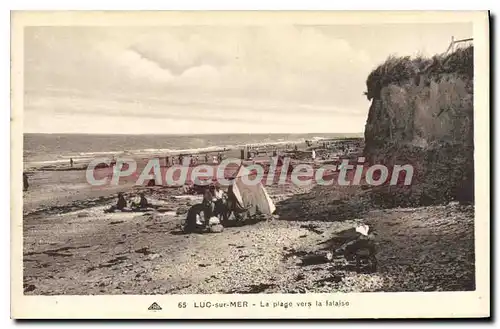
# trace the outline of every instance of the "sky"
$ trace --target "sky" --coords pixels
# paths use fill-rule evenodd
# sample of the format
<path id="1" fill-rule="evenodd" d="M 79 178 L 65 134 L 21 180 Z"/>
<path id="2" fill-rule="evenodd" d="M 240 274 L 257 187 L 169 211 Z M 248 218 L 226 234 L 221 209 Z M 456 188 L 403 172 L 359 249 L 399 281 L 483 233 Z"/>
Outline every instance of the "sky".
<path id="1" fill-rule="evenodd" d="M 370 103 L 363 94 L 368 74 L 390 55 L 420 55 L 429 56 L 446 51 L 453 35 L 455 39 L 472 37 L 472 24 L 447 24 L 350 25 L 226 26 L 97 27 L 26 27 L 24 33 L 24 133 L 192 134 L 215 133 L 363 133 Z"/>

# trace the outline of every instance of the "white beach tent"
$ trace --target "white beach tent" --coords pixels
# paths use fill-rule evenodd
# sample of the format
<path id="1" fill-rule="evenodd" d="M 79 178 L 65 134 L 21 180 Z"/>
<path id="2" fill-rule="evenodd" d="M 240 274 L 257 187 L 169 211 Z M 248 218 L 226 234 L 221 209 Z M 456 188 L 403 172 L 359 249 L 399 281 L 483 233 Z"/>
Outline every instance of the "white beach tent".
<path id="1" fill-rule="evenodd" d="M 234 179 L 228 190 L 229 197 L 236 203 L 235 209 L 242 211 L 247 210 L 249 215 L 262 214 L 269 215 L 273 214 L 276 208 L 273 202 L 269 196 L 263 184 L 259 182 L 256 184 L 247 184 L 243 181 L 242 177 L 250 175 L 250 171 L 243 166 L 241 166 L 236 177 Z"/>

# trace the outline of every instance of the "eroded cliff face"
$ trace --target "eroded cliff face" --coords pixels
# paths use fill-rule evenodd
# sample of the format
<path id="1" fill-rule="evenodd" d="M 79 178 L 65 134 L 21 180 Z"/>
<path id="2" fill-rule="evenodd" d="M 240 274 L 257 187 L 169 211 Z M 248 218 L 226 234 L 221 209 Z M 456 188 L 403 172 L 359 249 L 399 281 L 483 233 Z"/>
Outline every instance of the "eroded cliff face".
<path id="1" fill-rule="evenodd" d="M 415 72 L 401 81 L 392 81 L 383 85 L 379 84 L 380 75 L 368 82 L 369 96 L 372 100 L 365 129 L 365 158 L 372 164 L 383 164 L 390 166 L 397 164 L 411 164 L 414 168 L 414 178 L 411 187 L 386 187 L 381 198 L 383 202 L 393 206 L 424 205 L 443 203 L 455 200 L 463 202 L 471 202 L 474 198 L 474 176 L 473 104 L 472 47 L 468 50 L 466 61 L 463 56 L 457 66 L 439 71 L 432 67 Z"/>

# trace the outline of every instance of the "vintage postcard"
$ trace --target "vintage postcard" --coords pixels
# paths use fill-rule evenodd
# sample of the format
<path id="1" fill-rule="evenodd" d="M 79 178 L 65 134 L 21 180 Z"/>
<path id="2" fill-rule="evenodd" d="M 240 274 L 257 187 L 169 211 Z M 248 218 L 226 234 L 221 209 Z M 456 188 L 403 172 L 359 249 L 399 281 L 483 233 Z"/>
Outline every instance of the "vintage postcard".
<path id="1" fill-rule="evenodd" d="M 18 319 L 43 318 L 285 319 L 306 318 L 481 318 L 490 317 L 489 12 L 269 12 L 12 12 L 11 207 L 12 317 Z"/>

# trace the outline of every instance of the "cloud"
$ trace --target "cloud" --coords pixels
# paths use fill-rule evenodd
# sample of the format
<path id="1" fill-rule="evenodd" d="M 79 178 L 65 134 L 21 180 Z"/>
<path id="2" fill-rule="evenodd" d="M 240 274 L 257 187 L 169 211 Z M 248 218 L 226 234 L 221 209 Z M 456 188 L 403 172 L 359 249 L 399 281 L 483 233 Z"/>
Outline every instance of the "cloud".
<path id="1" fill-rule="evenodd" d="M 172 88 L 202 92 L 209 90 L 219 95 L 244 95 L 285 99 L 290 97 L 310 101 L 315 99 L 331 101 L 332 90 L 356 79 L 355 87 L 359 95 L 362 91 L 366 72 L 363 67 L 370 67 L 369 58 L 364 52 L 353 49 L 346 40 L 329 37 L 314 28 L 301 28 L 293 27 L 271 28 L 257 27 L 237 28 L 233 31 L 227 31 L 228 28 L 212 28 L 200 29 L 186 35 L 175 31 L 154 31 L 133 36 L 118 46 L 120 53 L 116 61 L 115 50 L 111 51 L 107 42 L 102 42 L 102 52 L 107 54 L 108 65 L 119 72 L 124 70 L 130 84 L 134 86 L 136 78 L 142 83 L 149 78 L 152 88 L 161 88 L 162 84 Z"/>

